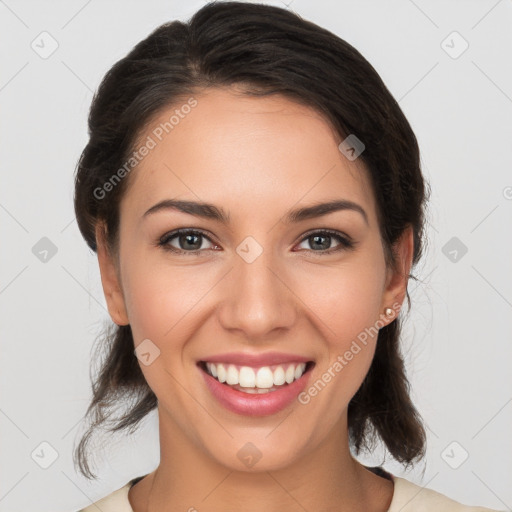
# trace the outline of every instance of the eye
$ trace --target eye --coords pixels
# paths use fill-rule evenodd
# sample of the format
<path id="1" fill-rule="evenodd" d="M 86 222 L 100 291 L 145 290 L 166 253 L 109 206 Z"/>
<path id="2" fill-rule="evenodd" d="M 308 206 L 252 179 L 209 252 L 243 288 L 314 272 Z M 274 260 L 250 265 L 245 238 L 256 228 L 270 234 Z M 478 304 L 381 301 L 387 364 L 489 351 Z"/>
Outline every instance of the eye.
<path id="1" fill-rule="evenodd" d="M 181 254 L 198 255 L 209 248 L 203 247 L 203 243 L 206 239 L 213 245 L 209 249 L 217 250 L 218 246 L 202 231 L 193 229 L 180 229 L 166 234 L 159 239 L 157 245 L 168 251 Z M 328 254 L 346 249 L 352 249 L 356 244 L 349 237 L 339 232 L 325 229 L 307 233 L 302 239 L 301 243 L 308 242 L 313 249 L 305 249 L 313 252 L 324 254 Z M 337 241 L 338 245 L 333 248 L 330 247 L 333 240 Z"/>
<path id="2" fill-rule="evenodd" d="M 204 232 L 197 230 L 185 229 L 181 229 L 172 232 L 165 235 L 159 240 L 158 245 L 169 251 L 184 254 L 194 254 L 199 253 L 205 249 L 202 245 L 204 240 L 208 240 L 213 244 L 208 236 Z M 171 242 L 175 242 L 177 246 L 172 244 Z"/>
<path id="3" fill-rule="evenodd" d="M 309 243 L 311 247 L 319 249 L 319 250 L 312 249 L 312 252 L 325 253 L 331 253 L 345 249 L 351 249 L 355 246 L 355 242 L 348 237 L 336 231 L 328 230 L 322 230 L 309 233 L 302 239 L 301 243 Z M 338 241 L 338 245 L 333 248 L 330 247 L 333 240 Z"/>

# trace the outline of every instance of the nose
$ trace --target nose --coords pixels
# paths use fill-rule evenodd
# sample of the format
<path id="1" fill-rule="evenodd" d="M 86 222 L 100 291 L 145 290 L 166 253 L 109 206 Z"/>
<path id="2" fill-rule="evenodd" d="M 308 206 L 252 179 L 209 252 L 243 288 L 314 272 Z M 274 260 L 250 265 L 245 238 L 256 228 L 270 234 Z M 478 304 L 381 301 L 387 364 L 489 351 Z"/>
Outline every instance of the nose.
<path id="1" fill-rule="evenodd" d="M 265 250 L 253 261 L 246 259 L 242 252 L 234 256 L 234 267 L 223 282 L 223 303 L 217 310 L 221 325 L 226 329 L 232 331 L 240 331 L 245 338 L 252 340 L 267 339 L 277 334 L 281 335 L 286 329 L 290 329 L 296 321 L 299 301 L 289 285 L 284 265 L 279 263 L 270 250 Z"/>

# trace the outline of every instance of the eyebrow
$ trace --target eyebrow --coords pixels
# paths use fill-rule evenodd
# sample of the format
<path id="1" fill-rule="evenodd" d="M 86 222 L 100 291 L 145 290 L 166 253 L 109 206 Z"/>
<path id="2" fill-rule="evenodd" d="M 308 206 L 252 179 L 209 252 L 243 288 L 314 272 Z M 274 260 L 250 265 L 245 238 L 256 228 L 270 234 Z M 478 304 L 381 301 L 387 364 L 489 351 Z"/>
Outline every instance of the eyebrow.
<path id="1" fill-rule="evenodd" d="M 143 218 L 164 210 L 175 210 L 192 215 L 217 221 L 228 225 L 230 221 L 230 216 L 221 208 L 210 203 L 181 200 L 166 199 L 154 205 L 144 213 Z M 297 223 L 309 219 L 329 214 L 337 211 L 350 210 L 358 212 L 362 215 L 367 225 L 369 225 L 368 217 L 366 211 L 358 204 L 348 200 L 342 199 L 300 208 L 289 211 L 284 218 L 284 223 Z"/>

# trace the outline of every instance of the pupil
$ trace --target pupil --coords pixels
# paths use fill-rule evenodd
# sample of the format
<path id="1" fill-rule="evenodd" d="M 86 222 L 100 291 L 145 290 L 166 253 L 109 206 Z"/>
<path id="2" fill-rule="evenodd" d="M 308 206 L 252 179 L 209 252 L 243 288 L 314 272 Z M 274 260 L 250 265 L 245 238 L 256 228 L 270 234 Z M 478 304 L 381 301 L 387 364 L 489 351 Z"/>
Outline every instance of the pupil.
<path id="1" fill-rule="evenodd" d="M 311 238 L 313 238 L 314 244 L 317 244 L 319 239 L 323 239 L 327 241 L 328 242 L 323 244 L 323 247 L 319 247 L 322 249 L 328 249 L 330 245 L 330 237 L 328 236 L 315 235 Z M 321 246 L 322 246 L 321 242 L 320 245 Z"/>
<path id="2" fill-rule="evenodd" d="M 182 235 L 181 240 L 181 241 L 185 240 L 185 245 L 188 244 L 194 237 L 196 240 L 195 247 L 187 247 L 183 247 L 186 248 L 199 249 L 201 244 L 201 243 L 197 241 L 199 240 L 199 236 L 194 234 L 190 234 L 186 235 Z M 192 246 L 194 245 L 193 241 L 192 243 L 191 241 Z"/>

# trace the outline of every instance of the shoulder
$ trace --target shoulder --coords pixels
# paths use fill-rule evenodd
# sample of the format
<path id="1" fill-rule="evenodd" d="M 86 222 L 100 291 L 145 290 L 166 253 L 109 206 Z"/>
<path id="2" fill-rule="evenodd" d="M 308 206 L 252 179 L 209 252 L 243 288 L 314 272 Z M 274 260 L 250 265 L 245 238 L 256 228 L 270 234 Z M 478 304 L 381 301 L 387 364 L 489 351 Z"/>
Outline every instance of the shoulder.
<path id="1" fill-rule="evenodd" d="M 393 476 L 394 486 L 394 494 L 388 512 L 473 512 L 499 512 L 499 511 L 477 506 L 470 506 L 459 503 L 436 491 L 413 483 L 403 478 Z"/>
<path id="2" fill-rule="evenodd" d="M 133 512 L 133 511 L 128 498 L 128 493 L 133 481 L 130 481 L 122 487 L 118 489 L 96 502 L 78 511 L 79 512 L 98 512 L 99 509 L 103 512 Z"/>
<path id="3" fill-rule="evenodd" d="M 413 483 L 403 478 L 392 475 L 394 486 L 394 490 L 393 497 L 388 512 L 504 512 L 477 506 L 470 506 L 459 503 L 436 491 Z M 103 512 L 133 512 L 128 497 L 128 493 L 131 485 L 141 478 L 141 477 L 127 483 L 122 487 L 78 512 L 96 512 L 100 510 Z"/>

